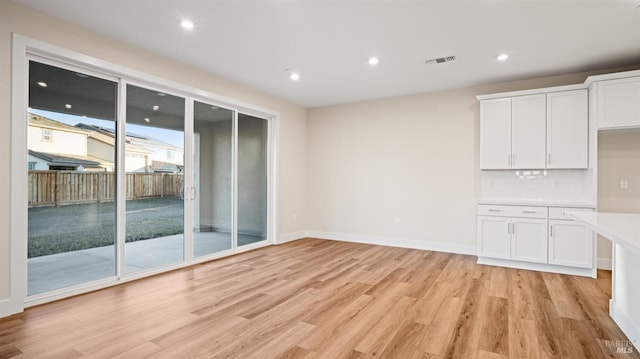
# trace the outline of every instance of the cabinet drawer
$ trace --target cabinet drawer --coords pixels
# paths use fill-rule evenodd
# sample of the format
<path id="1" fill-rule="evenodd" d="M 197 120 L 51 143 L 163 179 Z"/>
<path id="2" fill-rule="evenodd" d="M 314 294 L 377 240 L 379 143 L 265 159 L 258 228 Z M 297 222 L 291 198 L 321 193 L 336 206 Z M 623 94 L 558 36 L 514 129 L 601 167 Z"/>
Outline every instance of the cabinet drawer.
<path id="1" fill-rule="evenodd" d="M 593 209 L 589 208 L 584 208 L 564 207 L 550 207 L 549 210 L 549 219 L 566 220 L 572 220 L 572 219 L 566 216 L 564 212 L 593 212 Z"/>
<path id="2" fill-rule="evenodd" d="M 494 205 L 478 205 L 478 215 L 487 216 L 513 217 L 526 218 L 541 218 L 546 219 L 548 214 L 547 207 L 527 206 L 516 206 Z"/>

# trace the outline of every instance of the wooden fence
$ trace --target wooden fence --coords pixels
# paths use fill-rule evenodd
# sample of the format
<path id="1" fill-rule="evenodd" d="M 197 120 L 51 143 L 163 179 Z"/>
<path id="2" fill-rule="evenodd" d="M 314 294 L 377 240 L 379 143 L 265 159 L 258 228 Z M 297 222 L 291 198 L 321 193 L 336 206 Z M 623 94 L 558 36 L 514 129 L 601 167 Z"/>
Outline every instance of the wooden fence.
<path id="1" fill-rule="evenodd" d="M 29 171 L 28 180 L 28 207 L 55 206 L 69 204 L 113 201 L 115 193 L 115 174 L 111 172 L 45 171 Z M 179 197 L 182 186 L 182 174 L 150 173 L 126 173 L 125 177 L 126 199 L 132 199 L 154 197 Z"/>

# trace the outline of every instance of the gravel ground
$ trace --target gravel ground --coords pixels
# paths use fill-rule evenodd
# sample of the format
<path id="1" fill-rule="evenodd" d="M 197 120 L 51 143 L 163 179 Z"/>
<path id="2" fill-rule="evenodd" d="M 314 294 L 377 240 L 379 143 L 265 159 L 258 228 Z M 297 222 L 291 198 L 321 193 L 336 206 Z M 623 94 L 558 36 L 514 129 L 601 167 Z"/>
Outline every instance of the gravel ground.
<path id="1" fill-rule="evenodd" d="M 28 213 L 28 258 L 109 245 L 113 245 L 115 240 L 115 204 L 111 202 L 100 203 L 80 204 L 55 207 L 49 207 L 29 208 Z M 184 200 L 166 197 L 126 201 L 127 226 L 126 231 L 126 242 L 130 242 L 181 233 L 183 232 L 183 212 Z"/>

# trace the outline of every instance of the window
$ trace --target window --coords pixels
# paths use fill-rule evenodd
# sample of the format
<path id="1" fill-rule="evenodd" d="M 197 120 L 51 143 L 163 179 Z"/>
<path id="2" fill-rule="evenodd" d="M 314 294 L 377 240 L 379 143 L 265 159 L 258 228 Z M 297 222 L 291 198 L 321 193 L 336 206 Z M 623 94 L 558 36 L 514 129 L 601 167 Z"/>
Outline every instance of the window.
<path id="1" fill-rule="evenodd" d="M 52 142 L 52 131 L 49 129 L 42 129 L 42 141 L 47 142 Z"/>
<path id="2" fill-rule="evenodd" d="M 31 171 L 35 170 L 36 164 L 36 162 L 30 161 L 28 163 L 28 170 Z"/>

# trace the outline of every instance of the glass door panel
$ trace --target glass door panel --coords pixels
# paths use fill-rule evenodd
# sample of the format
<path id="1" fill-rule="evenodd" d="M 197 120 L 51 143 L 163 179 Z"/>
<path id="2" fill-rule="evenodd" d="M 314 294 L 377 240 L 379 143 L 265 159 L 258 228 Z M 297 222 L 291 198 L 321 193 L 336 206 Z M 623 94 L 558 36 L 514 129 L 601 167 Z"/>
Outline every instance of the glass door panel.
<path id="1" fill-rule="evenodd" d="M 116 272 L 115 240 L 116 226 L 115 192 L 116 142 L 117 83 L 82 72 L 74 71 L 34 61 L 29 61 L 28 158 L 28 256 L 27 260 L 28 280 L 28 296 L 115 276 Z"/>
<path id="2" fill-rule="evenodd" d="M 262 241 L 267 239 L 267 158 L 268 120 L 244 114 L 238 114 L 237 143 L 237 187 L 237 242 L 239 246 Z"/>
<path id="3" fill-rule="evenodd" d="M 197 257 L 233 248 L 233 209 L 232 205 L 233 193 L 232 181 L 233 167 L 233 124 L 234 114 L 232 110 L 222 108 L 195 101 L 194 106 L 194 178 L 195 196 L 193 200 L 194 248 L 194 256 Z"/>
<path id="4" fill-rule="evenodd" d="M 184 166 L 184 138 L 185 98 L 131 85 L 127 86 L 125 163 L 126 213 L 125 273 L 129 273 L 176 263 L 184 259 L 184 198 L 185 192 L 183 184 Z"/>

